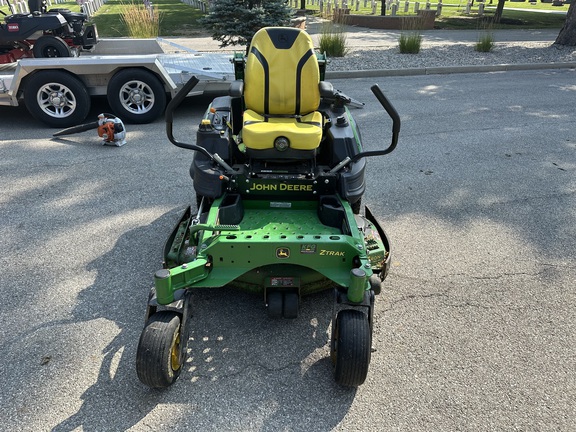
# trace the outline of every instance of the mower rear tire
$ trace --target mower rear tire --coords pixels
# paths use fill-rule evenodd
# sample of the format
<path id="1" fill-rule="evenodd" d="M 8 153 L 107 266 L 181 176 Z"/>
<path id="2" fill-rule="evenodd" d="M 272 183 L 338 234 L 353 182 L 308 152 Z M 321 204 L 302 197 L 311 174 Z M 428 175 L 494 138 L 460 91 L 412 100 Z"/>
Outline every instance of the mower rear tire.
<path id="1" fill-rule="evenodd" d="M 41 70 L 27 78 L 24 94 L 25 105 L 32 116 L 51 127 L 69 127 L 78 125 L 84 121 L 90 110 L 91 99 L 85 86 L 78 78 L 66 72 L 58 70 Z"/>
<path id="2" fill-rule="evenodd" d="M 181 348 L 186 346 L 186 341 L 181 340 L 181 318 L 178 313 L 170 311 L 160 311 L 151 316 L 142 332 L 137 349 L 136 362 L 136 368 L 138 377 L 142 383 L 152 388 L 165 388 L 174 383 L 180 374 L 185 362 L 186 350 Z"/>
<path id="3" fill-rule="evenodd" d="M 122 69 L 112 77 L 108 86 L 107 96 L 109 104 L 115 114 L 123 120 L 129 123 L 142 124 L 151 122 L 157 119 L 165 110 L 167 97 L 164 86 L 157 76 L 149 71 L 137 68 Z"/>
<path id="4" fill-rule="evenodd" d="M 348 387 L 356 387 L 364 383 L 367 375 L 371 357 L 371 342 L 372 336 L 368 316 L 361 311 L 350 309 L 346 309 L 339 312 L 333 324 L 331 347 L 331 357 L 335 379 L 338 384 Z"/>
<path id="5" fill-rule="evenodd" d="M 41 37 L 34 42 L 33 51 L 34 58 L 47 58 L 70 57 L 72 56 L 70 48 L 62 38 L 50 35 L 46 35 Z"/>
<path id="6" fill-rule="evenodd" d="M 362 209 L 362 200 L 360 197 L 357 201 L 350 205 L 354 214 L 360 214 Z"/>

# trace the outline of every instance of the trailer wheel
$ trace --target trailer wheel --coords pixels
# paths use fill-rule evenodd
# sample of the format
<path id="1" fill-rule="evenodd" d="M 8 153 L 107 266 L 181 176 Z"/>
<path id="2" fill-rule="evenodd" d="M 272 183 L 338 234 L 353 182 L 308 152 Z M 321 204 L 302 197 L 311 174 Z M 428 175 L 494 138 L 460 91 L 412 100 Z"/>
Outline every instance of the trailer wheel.
<path id="1" fill-rule="evenodd" d="M 108 88 L 108 101 L 112 109 L 116 115 L 127 122 L 140 124 L 152 122 L 164 112 L 166 105 L 166 93 L 163 84 L 153 73 L 146 70 L 138 69 L 124 69 L 114 75 L 110 81 Z"/>
<path id="2" fill-rule="evenodd" d="M 171 311 L 160 311 L 151 316 L 141 334 L 137 350 L 136 361 L 136 369 L 138 377 L 142 383 L 152 388 L 165 388 L 174 383 L 180 374 L 185 360 L 185 351 L 186 341 L 182 340 L 180 329 L 181 319 L 179 314 Z"/>
<path id="3" fill-rule="evenodd" d="M 35 41 L 33 48 L 33 54 L 35 58 L 46 58 L 69 57 L 71 56 L 71 52 L 69 47 L 63 39 L 59 37 L 50 35 L 46 35 L 41 37 Z"/>
<path id="4" fill-rule="evenodd" d="M 38 71 L 28 78 L 26 84 L 24 92 L 24 102 L 31 115 L 51 127 L 68 127 L 80 124 L 89 113 L 91 100 L 87 90 L 83 83 L 77 78 L 65 72 L 56 70 Z"/>
<path id="5" fill-rule="evenodd" d="M 351 387 L 355 387 L 360 385 L 365 382 L 371 357 L 371 331 L 368 317 L 359 310 L 346 309 L 339 312 L 333 324 L 332 338 L 331 343 L 331 357 L 333 365 L 335 380 L 340 385 Z"/>

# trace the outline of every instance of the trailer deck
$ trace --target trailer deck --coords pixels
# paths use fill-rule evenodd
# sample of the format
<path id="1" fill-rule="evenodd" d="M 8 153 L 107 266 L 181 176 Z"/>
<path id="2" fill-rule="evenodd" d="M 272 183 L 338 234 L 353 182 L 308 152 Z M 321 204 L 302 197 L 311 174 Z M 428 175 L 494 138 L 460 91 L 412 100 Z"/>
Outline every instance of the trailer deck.
<path id="1" fill-rule="evenodd" d="M 17 106 L 20 98 L 22 80 L 28 75 L 40 70 L 57 69 L 66 71 L 79 77 L 86 86 L 90 96 L 107 95 L 108 78 L 118 70 L 123 68 L 142 67 L 152 71 L 162 79 L 167 92 L 174 95 L 194 74 L 201 82 L 190 96 L 206 93 L 225 92 L 234 78 L 234 70 L 230 53 L 208 53 L 195 51 L 162 39 L 152 40 L 126 40 L 102 39 L 98 45 L 98 52 L 77 57 L 51 58 L 36 59 L 32 58 L 22 59 L 15 63 L 3 65 L 0 71 L 0 105 Z M 177 52 L 167 53 L 162 45 L 172 49 L 177 48 Z M 142 52 L 153 52 L 148 55 Z"/>

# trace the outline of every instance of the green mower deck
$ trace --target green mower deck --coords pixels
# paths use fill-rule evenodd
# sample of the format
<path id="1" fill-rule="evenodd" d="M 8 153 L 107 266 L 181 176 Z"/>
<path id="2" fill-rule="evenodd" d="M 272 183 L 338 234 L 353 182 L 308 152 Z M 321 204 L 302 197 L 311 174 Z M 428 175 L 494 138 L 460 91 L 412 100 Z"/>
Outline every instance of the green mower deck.
<path id="1" fill-rule="evenodd" d="M 359 277 L 350 275 L 351 268 L 362 268 L 364 281 L 360 290 L 370 290 L 369 280 L 374 270 L 379 272 L 387 266 L 388 248 L 382 241 L 383 236 L 371 225 L 368 234 L 363 234 L 357 227 L 357 217 L 346 202 L 339 201 L 344 216 L 342 228 L 327 226 L 318 217 L 318 201 L 281 201 L 241 200 L 243 217 L 237 225 L 220 225 L 220 209 L 225 197 L 214 202 L 205 222 L 195 224 L 190 209 L 185 213 L 167 244 L 165 260 L 168 268 L 158 271 L 155 276 L 157 300 L 159 304 L 169 304 L 181 296 L 181 290 L 192 288 L 214 288 L 228 285 L 259 292 L 267 288 L 295 288 L 302 294 L 307 294 L 334 286 L 347 287 Z M 364 296 L 358 293 L 347 296 L 360 303 Z"/>

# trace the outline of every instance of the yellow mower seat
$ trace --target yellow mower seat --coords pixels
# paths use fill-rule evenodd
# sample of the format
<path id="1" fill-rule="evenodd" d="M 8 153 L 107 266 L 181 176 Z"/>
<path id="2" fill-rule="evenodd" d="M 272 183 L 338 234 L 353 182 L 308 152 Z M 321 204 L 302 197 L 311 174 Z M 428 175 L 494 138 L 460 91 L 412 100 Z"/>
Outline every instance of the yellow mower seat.
<path id="1" fill-rule="evenodd" d="M 322 128 L 323 118 L 321 113 L 317 111 L 311 113 L 300 117 L 296 119 L 288 117 L 270 117 L 267 119 L 263 116 L 251 110 L 244 111 L 243 119 L 244 123 L 243 140 L 248 148 L 259 150 L 269 149 L 273 148 L 275 139 L 281 136 L 287 138 L 290 144 L 290 148 L 297 150 L 313 150 L 318 147 L 322 136 Z"/>
<path id="2" fill-rule="evenodd" d="M 317 111 L 320 101 L 320 93 L 319 89 L 320 75 L 318 63 L 310 36 L 304 31 L 296 28 L 268 27 L 260 30 L 254 35 L 246 61 L 244 85 L 244 100 L 246 108 L 243 117 L 242 140 L 248 150 L 275 150 L 275 142 L 279 137 L 287 138 L 290 151 L 285 153 L 286 147 L 273 153 L 274 157 L 282 158 L 284 154 L 294 157 L 294 150 L 304 150 L 302 156 L 313 154 L 320 144 L 323 128 L 323 115 Z M 271 157 L 270 151 L 262 152 L 263 157 Z M 259 152 L 250 152 L 253 156 Z"/>

